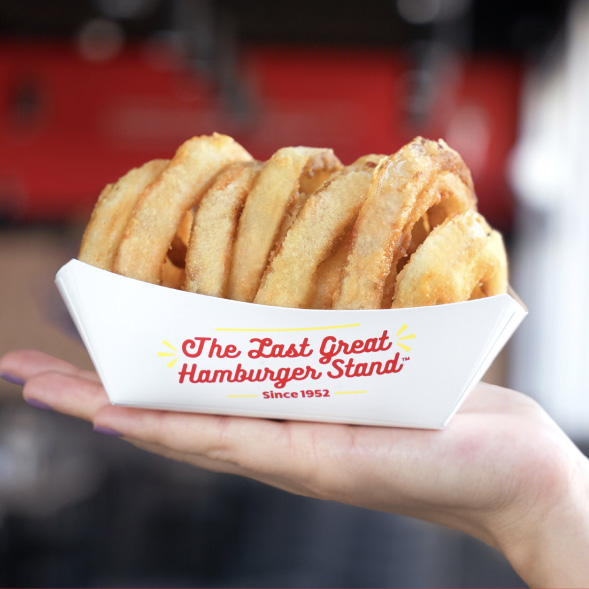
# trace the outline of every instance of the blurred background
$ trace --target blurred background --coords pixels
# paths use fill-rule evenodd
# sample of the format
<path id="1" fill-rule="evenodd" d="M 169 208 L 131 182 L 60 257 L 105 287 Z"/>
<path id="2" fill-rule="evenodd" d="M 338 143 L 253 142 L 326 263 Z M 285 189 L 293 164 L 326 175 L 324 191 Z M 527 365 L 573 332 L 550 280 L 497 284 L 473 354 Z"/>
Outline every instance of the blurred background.
<path id="1" fill-rule="evenodd" d="M 444 139 L 462 154 L 472 171 L 482 213 L 504 234 L 512 262 L 511 282 L 531 313 L 485 378 L 535 396 L 582 448 L 587 449 L 589 324 L 585 301 L 589 286 L 589 231 L 589 169 L 584 142 L 589 125 L 589 6 L 586 1 L 478 0 L 300 0 L 294 4 L 265 0 L 1 0 L 0 15 L 0 354 L 16 347 L 36 347 L 88 368 L 92 367 L 52 282 L 57 269 L 77 253 L 80 237 L 98 192 L 130 168 L 157 157 L 169 157 L 187 137 L 219 131 L 233 136 L 260 160 L 284 145 L 330 146 L 345 164 L 368 152 L 392 153 L 415 135 Z M 202 472 L 143 453 L 95 434 L 89 425 L 24 406 L 18 387 L 0 382 L 0 586 L 335 587 L 515 587 L 524 585 L 497 553 L 463 535 L 417 521 L 289 495 L 236 477 Z"/>

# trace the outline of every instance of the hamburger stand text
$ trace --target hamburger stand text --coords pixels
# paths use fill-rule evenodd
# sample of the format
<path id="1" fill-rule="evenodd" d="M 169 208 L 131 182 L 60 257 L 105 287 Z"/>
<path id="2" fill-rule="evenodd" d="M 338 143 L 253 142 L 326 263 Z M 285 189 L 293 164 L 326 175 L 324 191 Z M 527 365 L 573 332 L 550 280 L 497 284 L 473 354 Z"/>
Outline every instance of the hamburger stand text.
<path id="1" fill-rule="evenodd" d="M 404 365 L 398 352 L 387 354 L 383 360 L 359 361 L 359 355 L 387 352 L 394 345 L 385 329 L 379 337 L 354 340 L 350 342 L 328 335 L 322 339 L 317 352 L 311 347 L 308 336 L 297 342 L 286 343 L 277 343 L 270 337 L 256 337 L 249 339 L 249 349 L 240 349 L 234 344 L 221 342 L 215 337 L 195 337 L 185 340 L 182 344 L 182 352 L 189 359 L 210 359 L 214 358 L 231 360 L 240 358 L 259 359 L 308 359 L 307 362 L 317 361 L 313 367 L 308 363 L 303 366 L 262 367 L 254 368 L 248 367 L 247 360 L 237 362 L 232 368 L 214 369 L 199 368 L 197 363 L 185 362 L 179 372 L 179 383 L 209 383 L 272 382 L 275 388 L 283 388 L 292 380 L 320 379 L 324 374 L 331 379 L 361 377 L 397 373 L 401 371 Z"/>

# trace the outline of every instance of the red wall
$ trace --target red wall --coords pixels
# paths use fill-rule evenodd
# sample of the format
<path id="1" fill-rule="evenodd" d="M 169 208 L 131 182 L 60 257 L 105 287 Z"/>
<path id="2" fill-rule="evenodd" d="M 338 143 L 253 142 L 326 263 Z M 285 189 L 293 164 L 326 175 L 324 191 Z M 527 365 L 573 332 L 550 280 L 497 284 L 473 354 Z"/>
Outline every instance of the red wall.
<path id="1" fill-rule="evenodd" d="M 451 65 L 437 90 L 428 122 L 420 127 L 410 126 L 406 114 L 408 66 L 399 54 L 383 50 L 354 50 L 251 47 L 243 50 L 239 81 L 250 105 L 245 115 L 232 114 L 225 109 L 213 82 L 204 75 L 187 72 L 179 58 L 139 46 L 129 48 L 109 63 L 89 63 L 78 56 L 72 46 L 55 44 L 0 44 L 0 216 L 22 221 L 56 221 L 87 216 L 100 189 L 134 166 L 154 157 L 170 157 L 181 142 L 189 136 L 217 131 L 232 135 L 259 159 L 267 158 L 276 148 L 286 145 L 331 146 L 345 163 L 367 152 L 392 153 L 417 133 L 434 138 L 443 137 L 461 152 L 473 170 L 481 209 L 498 228 L 509 229 L 514 205 L 505 178 L 506 159 L 515 140 L 521 71 L 517 62 L 480 57 Z"/>

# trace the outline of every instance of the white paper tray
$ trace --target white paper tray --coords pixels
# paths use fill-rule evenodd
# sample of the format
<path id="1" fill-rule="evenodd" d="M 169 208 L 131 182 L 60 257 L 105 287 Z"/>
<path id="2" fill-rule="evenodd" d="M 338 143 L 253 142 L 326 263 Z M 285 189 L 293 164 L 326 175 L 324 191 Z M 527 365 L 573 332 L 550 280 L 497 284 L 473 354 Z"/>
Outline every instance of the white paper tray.
<path id="1" fill-rule="evenodd" d="M 516 296 L 501 295 L 463 303 L 419 308 L 369 311 L 326 311 L 291 309 L 248 304 L 184 292 L 129 279 L 72 259 L 57 272 L 56 282 L 112 403 L 138 407 L 274 418 L 424 428 L 443 428 L 528 312 Z M 274 350 L 274 357 L 255 357 L 261 346 L 265 356 Z M 250 373 L 259 375 L 260 381 L 243 380 Z M 340 353 L 328 358 L 335 345 Z M 203 353 L 195 357 L 201 342 Z"/>

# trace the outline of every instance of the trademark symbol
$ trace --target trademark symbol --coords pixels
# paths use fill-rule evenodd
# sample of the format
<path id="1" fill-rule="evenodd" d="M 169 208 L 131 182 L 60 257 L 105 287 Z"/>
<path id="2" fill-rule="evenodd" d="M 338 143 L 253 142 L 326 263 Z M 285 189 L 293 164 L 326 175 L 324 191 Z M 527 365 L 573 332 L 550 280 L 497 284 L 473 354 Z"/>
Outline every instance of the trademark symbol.
<path id="1" fill-rule="evenodd" d="M 403 357 L 402 360 L 405 361 L 409 361 L 410 359 L 410 357 Z"/>

